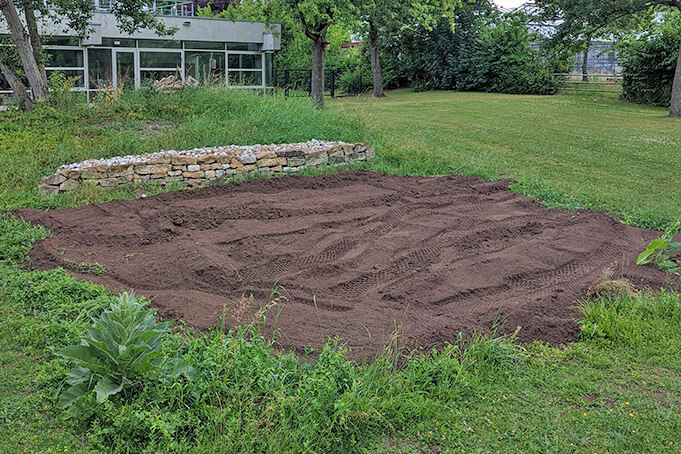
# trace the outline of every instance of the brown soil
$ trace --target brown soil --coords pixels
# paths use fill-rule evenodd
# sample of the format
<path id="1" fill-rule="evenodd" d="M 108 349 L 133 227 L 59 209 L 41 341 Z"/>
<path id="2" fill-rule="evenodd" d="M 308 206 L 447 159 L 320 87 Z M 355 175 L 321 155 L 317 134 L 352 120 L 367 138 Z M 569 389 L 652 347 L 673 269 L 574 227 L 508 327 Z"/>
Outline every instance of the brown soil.
<path id="1" fill-rule="evenodd" d="M 173 192 L 134 201 L 119 201 L 54 211 L 22 210 L 18 213 L 28 221 L 46 226 L 55 235 L 36 243 L 31 255 L 32 265 L 42 270 L 62 266 L 74 275 L 107 285 L 114 292 L 131 290 L 151 298 L 163 317 L 183 319 L 188 325 L 204 329 L 219 325 L 224 309 L 227 327 L 250 320 L 278 285 L 280 297 L 269 313 L 270 328 L 277 312 L 280 346 L 301 351 L 308 345 L 317 348 L 335 335 L 348 342 L 356 358 L 374 354 L 400 326 L 402 341 L 413 346 L 428 347 L 455 340 L 459 332 L 488 329 L 496 317 L 507 317 L 505 332 L 519 330 L 520 341 L 539 339 L 556 344 L 576 340 L 577 301 L 585 297 L 588 286 L 608 267 L 638 287 L 663 285 L 665 275 L 652 267 L 634 266 L 635 257 L 658 232 L 626 226 L 602 212 L 551 210 L 508 190 L 508 181 L 491 182 L 460 176 L 435 178 L 388 176 L 361 171 L 317 177 L 289 177 L 257 180 L 190 191 Z M 78 274 L 74 262 L 101 263 L 107 267 L 103 275 Z M 252 303 L 239 298 L 253 294 Z"/>

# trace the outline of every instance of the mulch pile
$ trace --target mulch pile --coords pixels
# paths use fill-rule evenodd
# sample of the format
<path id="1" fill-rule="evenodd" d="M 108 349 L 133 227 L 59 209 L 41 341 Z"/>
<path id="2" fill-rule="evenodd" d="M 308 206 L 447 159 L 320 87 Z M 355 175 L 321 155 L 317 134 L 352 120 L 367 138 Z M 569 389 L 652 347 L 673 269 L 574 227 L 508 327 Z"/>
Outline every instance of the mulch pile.
<path id="1" fill-rule="evenodd" d="M 289 176 L 168 193 L 132 201 L 117 201 L 55 211 L 19 210 L 19 216 L 48 228 L 54 235 L 36 243 L 31 255 L 31 266 L 44 270 L 62 266 L 75 276 L 107 285 L 114 292 L 132 290 L 151 299 L 162 317 L 181 319 L 190 326 L 205 329 L 220 325 L 224 311 L 226 328 L 251 321 L 260 308 L 273 300 L 268 311 L 269 330 L 276 319 L 277 339 L 283 348 L 321 347 L 330 337 L 338 336 L 351 347 L 356 358 L 376 353 L 398 327 L 403 345 L 429 347 L 456 340 L 458 333 L 489 329 L 496 318 L 506 317 L 503 333 L 517 330 L 520 341 L 539 339 L 556 345 L 577 339 L 577 301 L 585 297 L 590 283 L 608 268 L 639 286 L 661 287 L 666 275 L 654 268 L 633 265 L 638 253 L 660 232 L 625 226 L 606 214 L 590 211 L 548 210 L 527 197 L 508 191 L 509 181 L 489 182 L 470 177 L 454 176 L 436 178 L 389 176 L 359 170 L 320 177 Z M 74 263 L 102 263 L 107 271 L 99 276 L 79 273 Z"/>

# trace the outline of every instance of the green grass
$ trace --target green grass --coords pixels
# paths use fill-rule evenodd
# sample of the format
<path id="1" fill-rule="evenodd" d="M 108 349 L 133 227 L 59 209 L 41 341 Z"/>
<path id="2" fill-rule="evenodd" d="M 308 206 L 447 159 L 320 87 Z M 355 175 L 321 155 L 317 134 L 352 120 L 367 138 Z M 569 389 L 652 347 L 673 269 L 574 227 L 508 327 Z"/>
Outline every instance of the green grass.
<path id="1" fill-rule="evenodd" d="M 452 452 L 680 452 L 681 441 L 681 297 L 676 292 L 638 292 L 635 297 L 582 301 L 581 341 L 557 349 L 540 343 L 518 346 L 509 338 L 485 334 L 461 337 L 442 350 L 400 357 L 390 345 L 376 360 L 360 364 L 346 360 L 343 345 L 331 340 L 314 362 L 275 350 L 272 339 L 261 337 L 258 323 L 229 333 L 191 333 L 180 325 L 163 346 L 165 356 L 181 355 L 197 372 L 194 380 L 147 377 L 130 392 L 97 405 L 94 399 L 78 417 L 69 419 L 55 404 L 71 364 L 53 353 L 80 340 L 86 326 L 117 298 L 101 286 L 71 278 L 64 270 L 30 271 L 24 265 L 33 242 L 49 234 L 15 219 L 0 217 L 0 452 L 180 452 L 385 452 L 421 453 Z M 40 179 L 62 163 L 91 157 L 228 143 L 279 142 L 319 139 L 365 140 L 377 147 L 377 159 L 368 167 L 397 173 L 434 175 L 458 172 L 491 178 L 510 177 L 517 180 L 516 190 L 540 197 L 551 206 L 602 208 L 633 224 L 663 228 L 678 212 L 679 126 L 660 109 L 622 104 L 610 98 L 569 95 L 545 97 L 458 93 L 426 93 L 390 92 L 387 100 L 353 99 L 334 101 L 328 111 L 317 113 L 303 100 L 284 101 L 249 94 L 191 90 L 181 94 L 130 93 L 116 107 L 72 107 L 62 111 L 45 106 L 29 114 L 0 112 L 0 208 L 71 206 L 92 201 L 135 196 L 134 190 L 91 191 L 46 198 L 33 189 Z M 161 190 L 146 186 L 147 193 Z"/>
<path id="2" fill-rule="evenodd" d="M 371 128 L 369 142 L 377 146 L 378 154 L 372 168 L 383 172 L 430 175 L 460 173 L 491 179 L 512 178 L 518 182 L 511 189 L 524 194 L 541 198 L 548 206 L 573 209 L 594 208 L 616 214 L 624 223 L 663 230 L 681 214 L 681 121 L 667 118 L 667 109 L 626 104 L 608 95 L 567 94 L 551 96 L 524 96 L 481 93 L 392 91 L 384 100 L 377 101 L 367 97 L 338 100 L 345 109 L 355 108 Z"/>

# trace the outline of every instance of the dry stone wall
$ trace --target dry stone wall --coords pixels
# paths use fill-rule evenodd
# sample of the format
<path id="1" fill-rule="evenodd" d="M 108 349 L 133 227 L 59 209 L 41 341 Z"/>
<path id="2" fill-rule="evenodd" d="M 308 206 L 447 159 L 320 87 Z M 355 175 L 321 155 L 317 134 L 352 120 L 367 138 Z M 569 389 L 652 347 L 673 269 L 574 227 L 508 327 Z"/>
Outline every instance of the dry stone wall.
<path id="1" fill-rule="evenodd" d="M 83 182 L 103 187 L 114 187 L 132 183 L 146 183 L 150 182 L 166 185 L 177 182 L 190 187 L 201 186 L 212 180 L 230 178 L 251 173 L 266 175 L 297 173 L 308 167 L 317 167 L 330 166 L 362 161 L 373 158 L 374 150 L 362 143 L 325 142 L 313 141 L 295 144 L 212 147 L 181 151 L 162 151 L 157 153 L 142 155 L 134 155 L 96 160 L 90 160 L 62 166 L 52 175 L 45 178 L 39 187 L 45 194 L 53 194 L 77 189 Z"/>

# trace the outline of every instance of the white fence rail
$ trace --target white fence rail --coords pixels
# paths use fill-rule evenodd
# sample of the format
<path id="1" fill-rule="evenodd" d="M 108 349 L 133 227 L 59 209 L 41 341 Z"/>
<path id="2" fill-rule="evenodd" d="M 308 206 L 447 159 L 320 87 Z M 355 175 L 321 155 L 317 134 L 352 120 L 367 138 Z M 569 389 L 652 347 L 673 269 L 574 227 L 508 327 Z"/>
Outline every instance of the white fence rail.
<path id="1" fill-rule="evenodd" d="M 553 80 L 557 82 L 560 90 L 571 91 L 590 92 L 621 93 L 623 76 L 619 74 L 589 73 L 585 74 L 581 73 L 554 73 L 552 76 Z"/>

